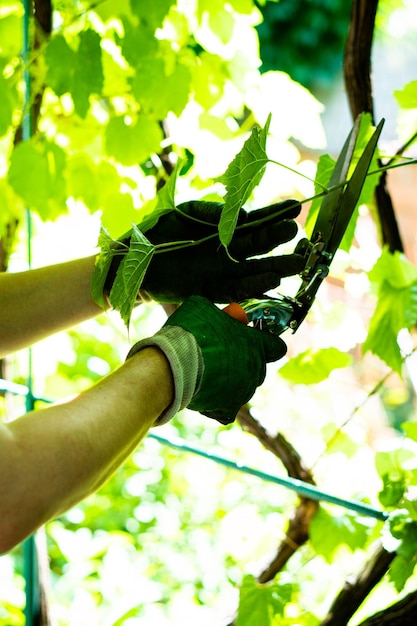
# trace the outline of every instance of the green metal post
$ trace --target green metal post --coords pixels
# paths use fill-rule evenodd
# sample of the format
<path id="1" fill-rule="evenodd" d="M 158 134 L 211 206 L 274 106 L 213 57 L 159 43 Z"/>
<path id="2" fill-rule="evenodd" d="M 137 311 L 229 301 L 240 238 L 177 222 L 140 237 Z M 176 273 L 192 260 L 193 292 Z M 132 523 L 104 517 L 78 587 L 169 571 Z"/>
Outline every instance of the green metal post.
<path id="1" fill-rule="evenodd" d="M 25 610 L 26 626 L 34 626 L 39 623 L 41 608 L 41 597 L 39 573 L 39 565 L 36 546 L 35 537 L 31 536 L 23 544 L 26 603 Z M 28 140 L 32 135 L 31 106 L 30 101 L 31 85 L 29 68 L 30 36 L 30 16 L 32 12 L 32 0 L 23 0 L 24 11 L 23 24 L 23 71 L 25 86 L 25 95 L 22 125 L 22 140 Z M 26 397 L 26 412 L 32 411 L 34 407 L 34 397 L 32 393 L 32 357 L 30 349 L 28 355 L 28 391 Z M 28 209 L 27 214 L 27 237 L 28 241 L 27 248 L 28 264 L 31 265 L 31 217 Z"/>

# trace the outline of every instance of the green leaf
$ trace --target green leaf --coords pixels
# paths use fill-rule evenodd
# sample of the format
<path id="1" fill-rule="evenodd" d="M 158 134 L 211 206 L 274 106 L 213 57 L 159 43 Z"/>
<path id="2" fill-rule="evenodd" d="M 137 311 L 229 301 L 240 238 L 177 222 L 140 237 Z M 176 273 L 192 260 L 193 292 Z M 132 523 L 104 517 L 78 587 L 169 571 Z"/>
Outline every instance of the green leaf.
<path id="1" fill-rule="evenodd" d="M 138 220 L 138 212 L 134 205 L 132 196 L 130 193 L 122 191 L 122 185 L 126 182 L 130 184 L 130 179 L 126 179 L 120 176 L 115 166 L 110 163 L 105 161 L 101 161 L 96 168 L 96 174 L 92 182 L 92 187 L 97 186 L 97 202 L 99 207 L 102 211 L 102 223 L 108 229 L 112 236 L 118 239 L 121 238 L 121 233 L 125 232 L 131 226 L 132 222 L 136 223 Z"/>
<path id="2" fill-rule="evenodd" d="M 369 526 L 360 522 L 354 514 L 334 515 L 330 514 L 322 505 L 311 521 L 309 532 L 311 543 L 316 553 L 322 556 L 328 563 L 332 563 L 337 548 L 341 545 L 346 545 L 353 551 L 356 549 L 364 547 L 369 531 Z"/>
<path id="3" fill-rule="evenodd" d="M 380 477 L 382 478 L 387 475 L 391 481 L 399 481 L 402 479 L 405 469 L 417 468 L 417 463 L 416 448 L 412 441 L 403 440 L 395 447 L 391 450 L 378 451 L 375 456 L 375 463 L 376 469 Z"/>
<path id="4" fill-rule="evenodd" d="M 226 171 L 218 180 L 226 185 L 226 193 L 222 212 L 219 224 L 219 234 L 221 243 L 227 248 L 233 236 L 240 210 L 256 186 L 260 183 L 269 159 L 266 153 L 266 141 L 271 119 L 270 115 L 263 129 L 254 128 L 249 138 L 244 144 L 242 149 L 229 165 Z"/>
<path id="5" fill-rule="evenodd" d="M 158 122 L 145 115 L 139 115 L 134 123 L 128 124 L 125 118 L 121 116 L 117 117 L 111 119 L 106 129 L 106 150 L 109 155 L 113 157 L 120 163 L 127 166 L 135 165 L 143 163 L 151 155 L 160 152 L 160 144 L 163 138 L 163 134 Z"/>
<path id="6" fill-rule="evenodd" d="M 417 268 L 406 259 L 404 255 L 398 252 L 391 253 L 385 247 L 381 256 L 369 274 L 370 281 L 375 284 L 378 294 L 377 304 L 369 326 L 367 338 L 363 345 L 363 352 L 370 351 L 377 355 L 390 367 L 400 374 L 402 367 L 402 356 L 397 340 L 399 331 L 405 328 L 409 328 L 416 323 L 417 315 Z"/>
<path id="7" fill-rule="evenodd" d="M 14 108 L 17 103 L 16 91 L 12 81 L 6 79 L 3 75 L 3 64 L 0 62 L 0 137 L 6 134 L 12 123 L 13 113 Z"/>
<path id="8" fill-rule="evenodd" d="M 46 79 L 47 85 L 59 96 L 71 92 L 73 84 L 74 66 L 76 59 L 76 53 L 68 44 L 64 36 L 59 33 L 49 40 L 45 52 L 45 62 L 47 66 Z"/>
<path id="9" fill-rule="evenodd" d="M 257 624 L 264 626 L 272 626 L 275 615 L 282 616 L 286 605 L 291 598 L 292 592 L 292 585 L 288 584 L 277 584 L 265 585 L 257 583 L 253 576 L 248 575 L 244 577 L 240 590 L 240 596 L 238 613 L 236 621 L 236 626 L 250 626 Z"/>
<path id="10" fill-rule="evenodd" d="M 0 178 L 0 204 L 1 208 L 0 215 L 0 237 L 6 258 L 8 258 L 14 244 L 14 240 L 10 236 L 10 224 L 14 222 L 18 223 L 23 220 L 23 203 L 18 201 L 18 198 L 6 180 Z"/>
<path id="11" fill-rule="evenodd" d="M 389 578 L 394 585 L 395 588 L 398 593 L 404 589 L 405 584 L 410 577 L 413 573 L 416 564 L 414 559 L 410 560 L 403 557 L 398 554 L 393 560 L 390 565 L 389 572 L 388 571 Z"/>
<path id="12" fill-rule="evenodd" d="M 29 208 L 36 210 L 43 220 L 53 219 L 66 210 L 66 182 L 65 178 L 66 154 L 57 144 L 36 137 L 21 143 L 13 150 L 8 175 L 8 181 L 17 194 L 21 196 Z"/>
<path id="13" fill-rule="evenodd" d="M 406 422 L 402 424 L 401 423 L 401 427 L 407 436 L 409 438 L 417 442 L 417 422 Z"/>
<path id="14" fill-rule="evenodd" d="M 330 374 L 334 369 L 348 367 L 352 361 L 351 355 L 342 352 L 334 347 L 321 349 L 310 349 L 289 360 L 286 364 L 279 369 L 279 374 L 294 384 L 315 384 L 328 378 Z"/>
<path id="15" fill-rule="evenodd" d="M 137 227 L 133 225 L 130 243 L 130 248 L 120 264 L 111 290 L 109 296 L 110 303 L 114 309 L 119 311 L 121 316 L 127 327 L 129 326 L 130 319 L 144 275 L 155 251 L 155 248 Z"/>
<path id="16" fill-rule="evenodd" d="M 322 429 L 322 433 L 323 439 L 326 443 L 329 454 L 335 454 L 340 452 L 349 458 L 355 457 L 357 453 L 357 442 L 353 439 L 339 427 L 332 422 L 328 422 Z"/>
<path id="17" fill-rule="evenodd" d="M 152 0 L 152 2 L 146 3 L 135 0 L 130 0 L 131 11 L 140 18 L 140 19 L 147 27 L 153 31 L 162 25 L 163 20 L 168 13 L 171 6 L 175 4 L 175 0 Z"/>
<path id="18" fill-rule="evenodd" d="M 138 63 L 145 59 L 156 55 L 158 51 L 158 41 L 154 36 L 153 32 L 143 24 L 134 25 L 126 16 L 122 16 L 121 21 L 125 36 L 121 38 L 116 35 L 115 40 L 121 47 L 123 55 L 128 63 L 133 67 L 137 67 Z"/>
<path id="19" fill-rule="evenodd" d="M 389 474 L 385 474 L 382 476 L 383 484 L 383 489 L 378 494 L 379 501 L 384 508 L 397 507 L 404 495 L 406 487 L 405 474 L 403 473 L 399 480 L 392 480 Z"/>
<path id="20" fill-rule="evenodd" d="M 175 199 L 175 193 L 177 180 L 179 175 L 182 170 L 184 164 L 184 160 L 179 159 L 176 164 L 174 170 L 169 177 L 168 180 L 164 186 L 158 190 L 157 195 L 157 209 L 170 210 L 175 210 L 176 206 Z"/>
<path id="21" fill-rule="evenodd" d="M 414 80 L 409 83 L 401 90 L 395 90 L 394 95 L 399 105 L 404 109 L 410 109 L 417 108 L 417 80 Z"/>
<path id="22" fill-rule="evenodd" d="M 99 201 L 99 190 L 97 182 L 97 169 L 95 164 L 91 158 L 84 152 L 80 152 L 74 154 L 69 157 L 67 167 L 68 195 L 76 199 L 82 200 L 86 207 L 91 211 L 97 210 L 100 206 Z"/>
<path id="23" fill-rule="evenodd" d="M 319 157 L 316 170 L 314 190 L 316 197 L 312 201 L 306 220 L 305 227 L 306 234 L 310 238 L 313 232 L 314 225 L 316 221 L 323 197 L 322 195 L 323 187 L 327 188 L 336 162 L 330 155 L 324 154 Z"/>
<path id="24" fill-rule="evenodd" d="M 101 94 L 104 83 L 104 77 L 102 65 L 101 50 L 101 40 L 99 34 L 91 29 L 80 32 L 79 39 L 79 47 L 75 59 L 72 92 L 72 96 L 76 113 L 81 117 L 85 118 L 89 109 L 90 103 L 90 97 L 92 93 Z"/>
<path id="25" fill-rule="evenodd" d="M 136 73 L 132 81 L 132 92 L 139 104 L 143 113 L 149 115 L 156 120 L 163 120 L 170 111 L 179 116 L 188 102 L 191 83 L 191 73 L 189 68 L 182 64 L 173 56 L 172 59 L 152 58 L 146 59 L 137 65 Z M 166 62 L 171 59 L 171 63 Z"/>
<path id="26" fill-rule="evenodd" d="M 401 591 L 404 587 L 405 583 L 412 574 L 417 563 L 417 522 L 411 519 L 407 511 L 403 509 L 396 509 L 390 516 L 386 523 L 384 528 L 389 534 L 383 535 L 383 543 L 388 551 L 396 550 L 396 556 L 390 566 L 389 577 L 394 584 L 397 591 Z M 392 542 L 389 538 L 390 534 L 398 543 L 393 547 Z"/>
<path id="27" fill-rule="evenodd" d="M 200 20 L 208 19 L 208 25 L 215 35 L 225 44 L 231 40 L 235 24 L 235 21 L 227 5 L 221 0 L 199 0 L 198 5 L 199 16 Z"/>
<path id="28" fill-rule="evenodd" d="M 417 282 L 417 267 L 410 262 L 402 253 L 398 252 L 391 253 L 386 246 L 381 255 L 369 273 L 369 278 L 372 283 L 379 287 L 385 283 L 400 289 L 409 287 Z"/>
<path id="29" fill-rule="evenodd" d="M 103 294 L 104 287 L 108 272 L 110 268 L 113 257 L 115 253 L 115 245 L 117 242 L 112 238 L 107 230 L 103 227 L 101 227 L 98 242 L 98 246 L 101 252 L 97 255 L 90 287 L 93 300 L 102 308 L 106 308 L 106 305 Z"/>
<path id="30" fill-rule="evenodd" d="M 144 206 L 138 213 L 137 216 L 139 222 L 138 227 L 142 233 L 145 233 L 153 227 L 158 221 L 160 217 L 167 213 L 176 209 L 175 200 L 175 191 L 177 178 L 182 168 L 183 164 L 183 160 L 178 160 L 173 172 L 169 177 L 167 182 L 159 189 L 155 198 Z M 121 239 L 131 236 L 132 231 L 130 230 L 122 236 Z"/>
<path id="31" fill-rule="evenodd" d="M 20 55 L 22 50 L 22 37 L 23 33 L 22 16 L 12 13 L 8 15 L 1 15 L 0 20 L 0 55 L 4 57 L 11 57 Z"/>
<path id="32" fill-rule="evenodd" d="M 227 76 L 224 60 L 217 55 L 210 54 L 204 50 L 198 57 L 198 64 L 192 69 L 193 73 L 193 78 L 192 82 L 193 86 L 195 99 L 204 109 L 209 110 L 218 100 L 219 94 L 223 93 Z M 225 121 L 216 116 L 214 120 L 217 124 L 221 123 L 226 132 L 230 134 L 230 129 Z"/>

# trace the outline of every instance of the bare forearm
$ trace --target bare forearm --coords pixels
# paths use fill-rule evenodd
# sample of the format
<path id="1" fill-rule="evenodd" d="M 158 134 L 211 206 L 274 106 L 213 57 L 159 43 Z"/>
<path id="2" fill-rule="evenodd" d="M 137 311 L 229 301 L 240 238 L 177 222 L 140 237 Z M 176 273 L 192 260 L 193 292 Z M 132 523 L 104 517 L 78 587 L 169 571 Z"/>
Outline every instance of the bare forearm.
<path id="1" fill-rule="evenodd" d="M 56 405 L 40 411 L 32 412 L 10 424 L 1 426 L 0 439 L 0 553 L 9 549 L 45 522 L 66 510 L 96 490 L 131 453 L 159 416 L 172 403 L 173 387 L 171 372 L 165 357 L 157 350 L 152 348 L 141 351 L 100 383 L 66 404 Z"/>
<path id="2" fill-rule="evenodd" d="M 0 274 L 0 357 L 30 345 L 58 331 L 68 328 L 97 315 L 102 311 L 91 298 L 90 285 L 96 257 L 90 257 L 15 274 Z"/>

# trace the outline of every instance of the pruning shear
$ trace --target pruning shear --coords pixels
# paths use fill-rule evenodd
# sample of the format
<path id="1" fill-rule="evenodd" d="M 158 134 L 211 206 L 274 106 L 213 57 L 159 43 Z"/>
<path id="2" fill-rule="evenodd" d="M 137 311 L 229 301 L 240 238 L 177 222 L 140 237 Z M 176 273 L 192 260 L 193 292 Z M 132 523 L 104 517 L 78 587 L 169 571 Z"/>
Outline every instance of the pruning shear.
<path id="1" fill-rule="evenodd" d="M 347 138 L 334 167 L 329 185 L 329 191 L 322 201 L 311 237 L 306 247 L 305 255 L 307 259 L 305 267 L 300 276 L 302 282 L 295 296 L 280 295 L 276 298 L 261 300 L 249 300 L 239 303 L 249 323 L 258 329 L 279 335 L 289 328 L 295 332 L 305 318 L 313 303 L 320 285 L 329 273 L 329 267 L 341 242 L 358 201 L 384 124 L 384 119 L 381 120 L 367 144 L 348 182 L 346 181 L 356 147 L 360 124 L 359 116 Z M 230 305 L 230 312 L 226 306 L 225 312 L 237 318 L 236 309 Z"/>

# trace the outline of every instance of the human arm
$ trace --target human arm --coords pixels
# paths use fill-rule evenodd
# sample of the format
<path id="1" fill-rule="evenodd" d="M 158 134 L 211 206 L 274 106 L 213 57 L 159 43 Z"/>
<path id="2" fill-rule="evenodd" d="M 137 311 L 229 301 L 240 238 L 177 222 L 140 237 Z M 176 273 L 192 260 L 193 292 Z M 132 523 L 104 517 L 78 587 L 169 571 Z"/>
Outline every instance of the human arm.
<path id="1" fill-rule="evenodd" d="M 135 448 L 159 416 L 172 403 L 173 385 L 171 370 L 164 355 L 157 348 L 147 348 L 136 355 L 99 383 L 68 402 L 32 412 L 7 424 L 0 424 L 0 554 L 10 549 L 47 521 L 63 512 L 98 489 Z"/>
<path id="2" fill-rule="evenodd" d="M 90 286 L 95 262 L 95 256 L 22 272 L 10 273 L 0 273 L 0 359 L 6 355 L 28 346 L 58 331 L 72 327 L 80 322 L 98 315 L 102 310 L 92 299 Z"/>
<path id="3" fill-rule="evenodd" d="M 266 363 L 281 358 L 287 349 L 280 338 L 248 327 L 227 315 L 207 300 L 198 296 L 187 299 L 172 315 L 162 329 L 151 338 L 139 341 L 131 350 L 126 363 L 95 386 L 68 402 L 30 413 L 8 424 L 0 425 L 0 553 L 11 548 L 42 524 L 69 508 L 96 490 L 117 468 L 134 449 L 152 425 L 163 422 L 173 417 L 177 411 L 187 406 L 225 424 L 233 421 L 240 406 L 248 401 L 265 377 Z"/>
<path id="4" fill-rule="evenodd" d="M 172 212 L 167 214 L 147 233 L 157 244 L 169 240 L 188 239 L 199 240 L 209 234 L 211 238 L 204 243 L 171 253 L 156 253 L 145 276 L 143 290 L 159 302 L 180 302 L 190 295 L 202 295 L 215 302 L 227 302 L 259 296 L 278 285 L 281 277 L 300 272 L 306 260 L 299 254 L 272 256 L 261 259 L 246 258 L 268 252 L 280 243 L 287 241 L 295 235 L 297 228 L 293 219 L 300 210 L 299 204 L 291 200 L 250 213 L 241 212 L 240 225 L 245 224 L 232 240 L 229 253 L 240 262 L 233 261 L 220 245 L 216 234 L 221 207 L 219 203 L 189 202 L 179 207 L 188 217 L 183 218 Z M 0 358 L 30 345 L 58 331 L 67 329 L 102 312 L 91 296 L 91 283 L 97 257 L 89 257 L 18 273 L 0 273 Z M 110 290 L 121 256 L 116 254 L 107 282 L 107 293 Z M 209 220 L 207 224 L 200 224 L 201 220 Z"/>

